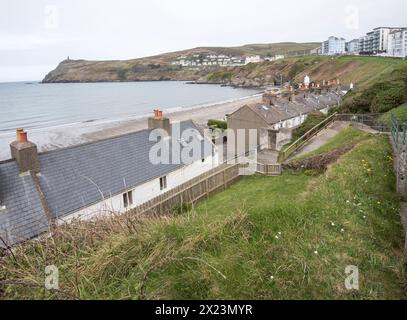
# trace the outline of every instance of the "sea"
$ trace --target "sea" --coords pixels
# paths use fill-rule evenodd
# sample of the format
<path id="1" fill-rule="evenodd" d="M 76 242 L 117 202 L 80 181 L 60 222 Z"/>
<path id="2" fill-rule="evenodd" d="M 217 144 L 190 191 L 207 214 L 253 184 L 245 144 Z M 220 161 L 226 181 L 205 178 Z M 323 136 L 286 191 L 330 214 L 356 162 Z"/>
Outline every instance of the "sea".
<path id="1" fill-rule="evenodd" d="M 23 128 L 27 130 L 62 126 L 71 124 L 110 121 L 132 119 L 145 116 L 151 114 L 153 109 L 158 108 L 166 112 L 174 111 L 236 100 L 259 93 L 259 90 L 224 87 L 218 85 L 200 84 L 190 84 L 186 82 L 174 81 L 157 81 L 153 82 L 88 83 L 42 84 L 38 82 L 26 82 L 0 83 L 0 135 L 9 134 L 17 128 Z"/>

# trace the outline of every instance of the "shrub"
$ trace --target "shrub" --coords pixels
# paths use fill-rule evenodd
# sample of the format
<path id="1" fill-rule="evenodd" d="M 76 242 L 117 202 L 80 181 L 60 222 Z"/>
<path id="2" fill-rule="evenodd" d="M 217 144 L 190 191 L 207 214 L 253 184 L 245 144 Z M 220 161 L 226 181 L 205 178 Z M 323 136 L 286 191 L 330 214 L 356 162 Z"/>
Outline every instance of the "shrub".
<path id="1" fill-rule="evenodd" d="M 220 71 L 218 72 L 210 73 L 207 79 L 211 82 L 225 82 L 232 79 L 233 74 L 232 72 L 224 71 Z"/>
<path id="2" fill-rule="evenodd" d="M 396 70 L 386 79 L 382 79 L 382 81 L 374 84 L 362 91 L 349 91 L 344 98 L 340 108 L 340 112 L 359 113 L 383 113 L 397 107 L 407 101 L 407 68 Z"/>
<path id="3" fill-rule="evenodd" d="M 288 77 L 291 79 L 295 78 L 295 76 L 305 70 L 305 66 L 303 62 L 299 61 L 292 66 L 288 74 Z"/>
<path id="4" fill-rule="evenodd" d="M 227 128 L 227 123 L 226 121 L 210 119 L 209 121 L 208 119 L 208 127 L 213 128 L 217 128 L 222 130 L 226 130 Z"/>
<path id="5" fill-rule="evenodd" d="M 307 118 L 302 125 L 295 129 L 293 133 L 293 141 L 297 140 L 298 139 L 307 132 L 315 126 L 324 120 L 326 117 L 323 113 L 319 112 L 314 112 L 309 114 L 308 114 Z"/>
<path id="6" fill-rule="evenodd" d="M 405 98 L 404 95 L 404 84 L 400 82 L 395 83 L 387 83 L 388 87 L 384 88 L 378 92 L 372 100 L 371 109 L 372 112 L 382 113 L 390 110 L 397 107 L 403 103 Z"/>

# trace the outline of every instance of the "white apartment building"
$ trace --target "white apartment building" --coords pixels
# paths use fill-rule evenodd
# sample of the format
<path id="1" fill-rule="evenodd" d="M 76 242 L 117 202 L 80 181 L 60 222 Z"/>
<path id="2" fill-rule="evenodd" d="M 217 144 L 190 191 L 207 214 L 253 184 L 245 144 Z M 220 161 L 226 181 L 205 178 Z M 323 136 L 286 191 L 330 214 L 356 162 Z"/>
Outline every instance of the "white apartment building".
<path id="1" fill-rule="evenodd" d="M 360 53 L 365 54 L 382 54 L 387 52 L 389 44 L 388 43 L 390 32 L 398 30 L 402 28 L 384 27 L 378 27 L 369 32 L 364 36 L 359 39 L 359 49 Z"/>
<path id="2" fill-rule="evenodd" d="M 358 54 L 359 52 L 359 39 L 354 39 L 346 43 L 346 50 L 348 54 Z"/>
<path id="3" fill-rule="evenodd" d="M 388 44 L 387 55 L 390 56 L 403 58 L 407 57 L 407 28 L 391 31 L 388 38 Z"/>
<path id="4" fill-rule="evenodd" d="M 344 38 L 340 38 L 332 36 L 330 37 L 329 37 L 327 41 L 323 42 L 321 47 L 322 49 L 322 55 L 336 55 L 345 54 L 346 50 L 346 41 Z"/>

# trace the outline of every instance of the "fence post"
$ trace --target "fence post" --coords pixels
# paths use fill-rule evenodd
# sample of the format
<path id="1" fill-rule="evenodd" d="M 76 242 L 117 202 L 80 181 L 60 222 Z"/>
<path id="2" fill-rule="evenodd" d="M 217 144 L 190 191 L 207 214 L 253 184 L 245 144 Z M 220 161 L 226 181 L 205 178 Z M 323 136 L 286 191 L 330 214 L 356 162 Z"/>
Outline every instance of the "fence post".
<path id="1" fill-rule="evenodd" d="M 397 161 L 397 190 L 400 194 L 404 201 L 407 201 L 407 147 L 406 145 L 402 145 L 400 149 Z"/>

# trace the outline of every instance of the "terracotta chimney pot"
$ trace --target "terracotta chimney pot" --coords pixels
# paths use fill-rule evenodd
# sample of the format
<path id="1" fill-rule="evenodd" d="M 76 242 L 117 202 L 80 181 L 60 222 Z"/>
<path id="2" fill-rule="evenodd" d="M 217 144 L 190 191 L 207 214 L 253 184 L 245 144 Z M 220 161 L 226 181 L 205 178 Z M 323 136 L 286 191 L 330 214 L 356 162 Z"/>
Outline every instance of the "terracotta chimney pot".
<path id="1" fill-rule="evenodd" d="M 19 141 L 20 139 L 20 133 L 25 131 L 24 130 L 23 128 L 18 128 L 20 129 L 16 129 L 16 140 Z"/>
<path id="2" fill-rule="evenodd" d="M 27 143 L 28 141 L 27 132 L 23 131 L 21 132 L 19 132 L 19 140 L 17 140 L 21 143 Z"/>

